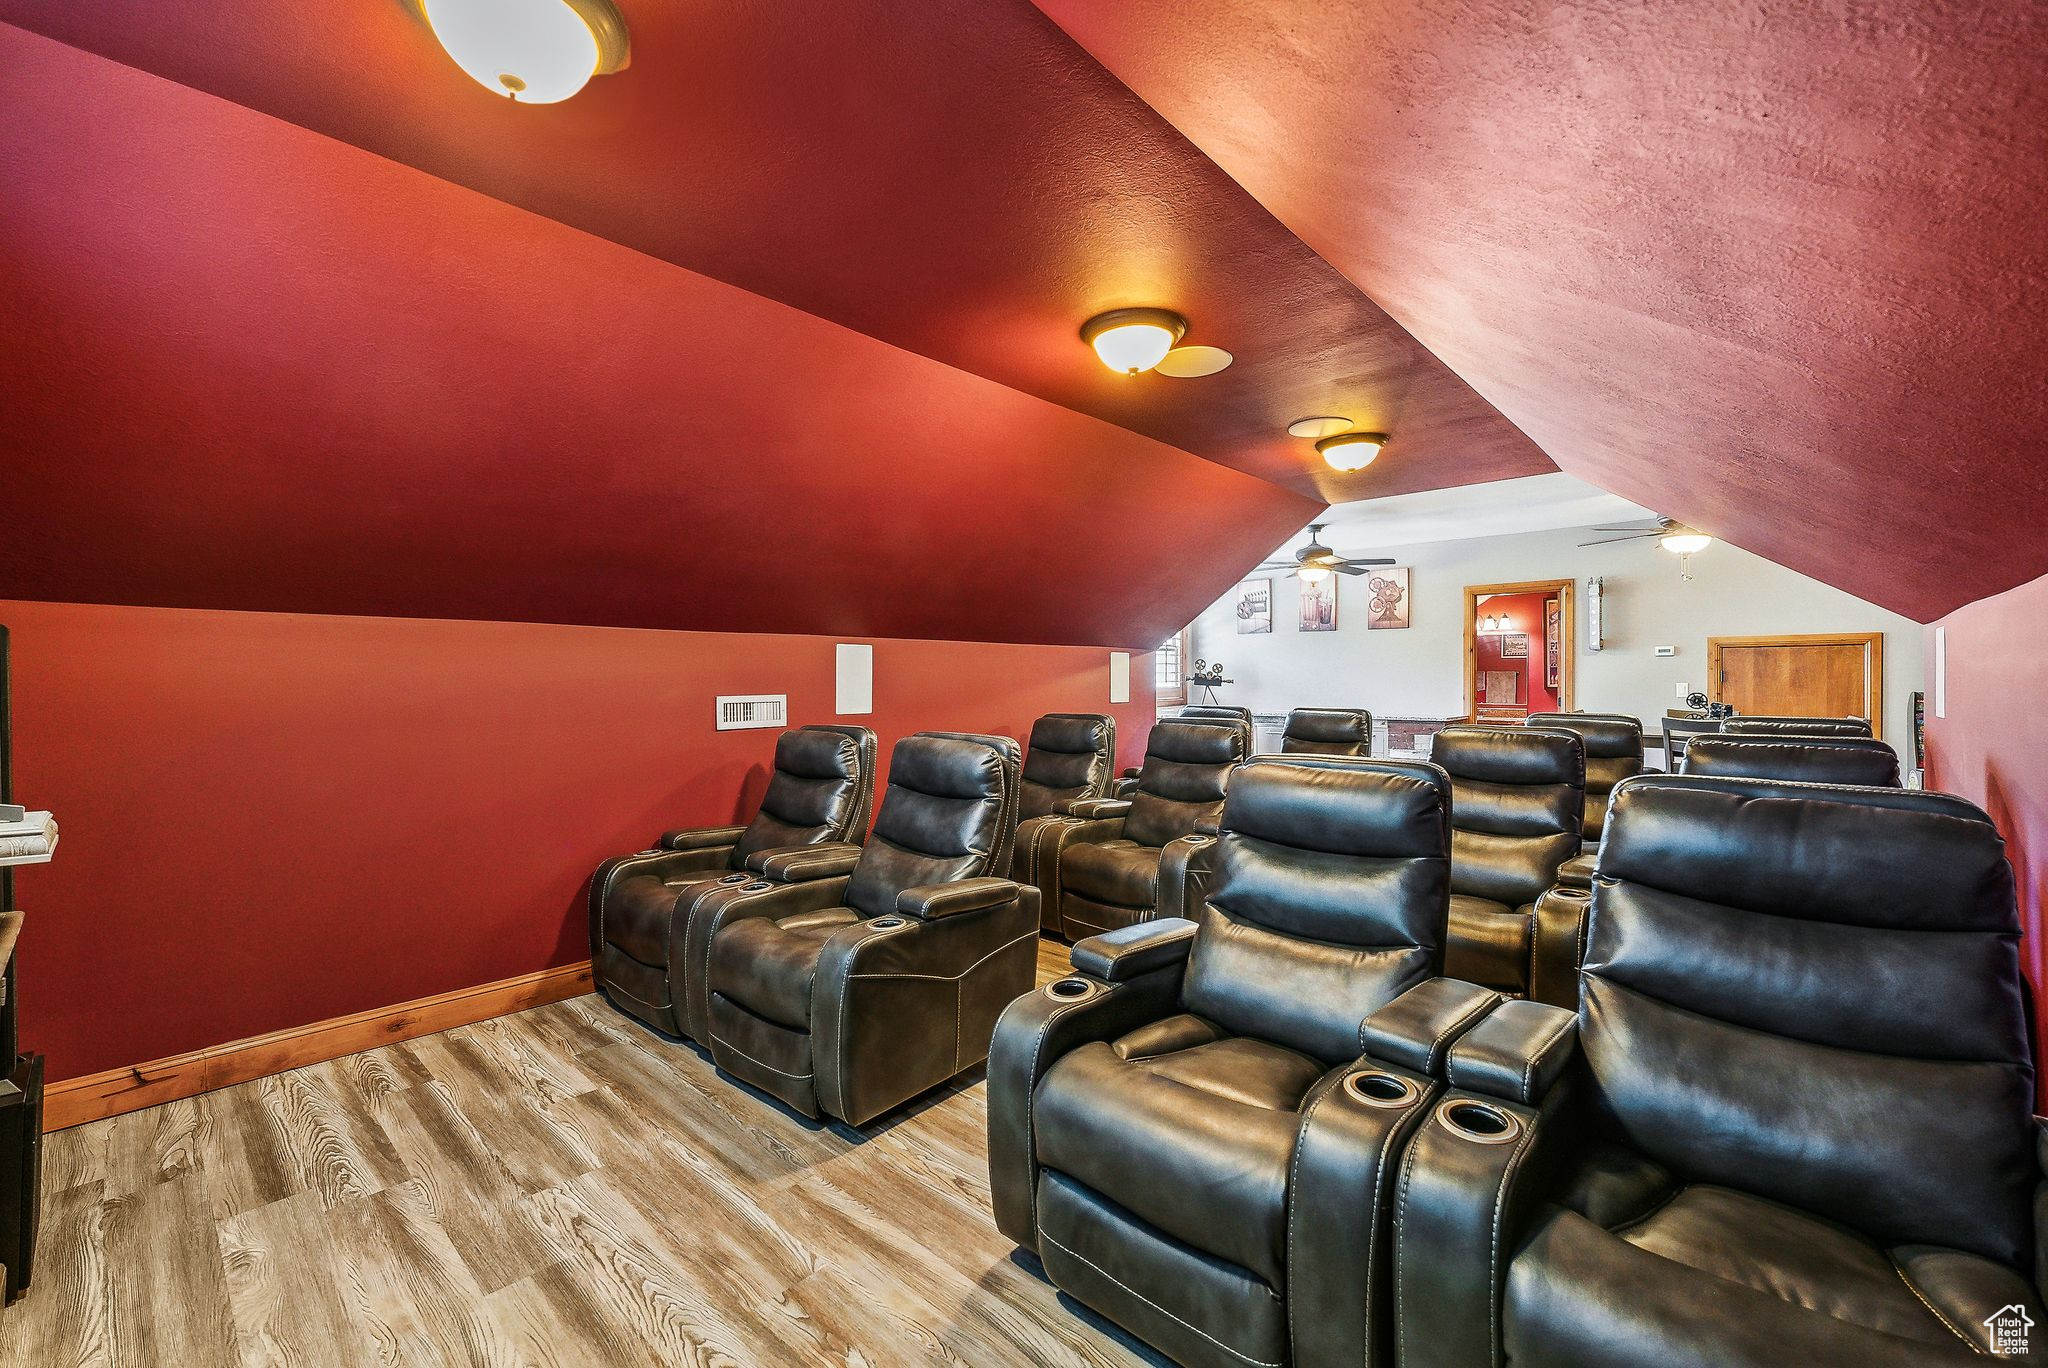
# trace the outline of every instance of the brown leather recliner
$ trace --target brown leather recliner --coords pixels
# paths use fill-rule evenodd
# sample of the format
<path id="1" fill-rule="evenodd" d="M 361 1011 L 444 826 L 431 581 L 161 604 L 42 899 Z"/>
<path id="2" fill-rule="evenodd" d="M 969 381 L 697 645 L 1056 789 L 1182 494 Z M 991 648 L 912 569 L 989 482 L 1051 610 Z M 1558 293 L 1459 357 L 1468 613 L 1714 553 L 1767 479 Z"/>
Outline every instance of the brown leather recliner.
<path id="1" fill-rule="evenodd" d="M 2030 1342 L 2011 1361 L 2041 1362 L 2048 1330 L 2041 1260 L 2048 1228 L 2032 1032 L 2013 879 L 1998 832 L 1984 812 L 1950 795 L 1653 774 L 1618 788 L 1603 844 L 1578 1014 L 1518 1002 L 1501 1006 L 1449 1050 L 1448 1123 L 1420 1127 L 1402 1162 L 1402 1221 L 1394 1254 L 1402 1368 L 1711 1365 L 1715 1368 L 1954 1368 L 1999 1361 L 1998 1331 Z"/>
<path id="2" fill-rule="evenodd" d="M 1041 834 L 1036 845 L 1047 930 L 1075 939 L 1183 910 L 1192 857 L 1211 837 L 1226 794 L 1231 770 L 1248 757 L 1250 727 L 1228 718 L 1158 721 L 1150 734 L 1145 764 L 1128 798 L 1070 802 L 1066 816 Z"/>
<path id="3" fill-rule="evenodd" d="M 1192 720 L 1240 723 L 1244 726 L 1248 738 L 1252 737 L 1255 727 L 1253 715 L 1248 707 L 1233 705 L 1202 704 L 1184 706 L 1172 718 L 1163 720 Z M 1128 767 L 1123 770 L 1114 784 L 1112 797 L 1126 798 L 1135 789 L 1140 767 Z M 1249 739 L 1246 754 L 1250 753 Z"/>
<path id="4" fill-rule="evenodd" d="M 1430 759 L 1450 775 L 1454 792 L 1451 897 L 1446 974 L 1506 993 L 1565 1003 L 1576 1000 L 1579 914 L 1584 898 L 1554 893 L 1560 868 L 1580 852 L 1584 817 L 1584 745 L 1577 733 L 1528 727 L 1450 727 L 1436 734 Z"/>
<path id="5" fill-rule="evenodd" d="M 1349 756 L 1370 756 L 1372 743 L 1372 718 L 1369 712 L 1362 710 L 1330 709 L 1296 709 L 1290 712 L 1283 736 L 1281 754 L 1315 754 Z"/>
<path id="6" fill-rule="evenodd" d="M 662 1032 L 693 1035 L 684 1016 L 689 962 L 684 952 L 688 924 L 700 901 L 714 889 L 770 878 L 786 881 L 849 871 L 864 837 L 873 794 L 876 742 L 873 731 L 861 726 L 813 725 L 782 732 L 776 740 L 773 772 L 759 809 L 747 825 L 664 832 L 654 849 L 605 861 L 592 877 L 589 904 L 594 983 L 616 1007 Z"/>
<path id="7" fill-rule="evenodd" d="M 1841 735 L 1729 734 L 1697 738 L 1689 747 L 1680 771 L 1685 774 L 1855 786 L 1900 788 L 1901 779 L 1898 755 L 1887 743 L 1869 737 Z"/>
<path id="8" fill-rule="evenodd" d="M 1062 816 L 1070 802 L 1108 796 L 1115 777 L 1116 726 L 1114 718 L 1098 714 L 1048 714 L 1034 722 L 1023 764 L 1018 822 L 1011 878 L 1039 887 L 1036 845 L 1052 818 Z"/>
<path id="9" fill-rule="evenodd" d="M 1590 889 L 1595 856 L 1612 790 L 1623 780 L 1644 772 L 1644 745 L 1641 721 L 1630 715 L 1582 713 L 1541 713 L 1528 716 L 1527 726 L 1570 731 L 1580 736 L 1586 750 L 1586 792 L 1581 852 L 1561 868 L 1557 883 L 1568 888 Z"/>
<path id="10" fill-rule="evenodd" d="M 996 875 L 1009 869 L 1019 787 L 1020 751 L 1012 738 L 922 732 L 897 743 L 874 829 L 850 875 L 787 886 L 743 885 L 714 900 L 708 959 L 708 1045 L 717 1066 L 811 1116 L 830 1115 L 857 1126 L 983 1061 L 1000 1010 L 1034 983 L 1038 922 L 1037 891 Z"/>
<path id="11" fill-rule="evenodd" d="M 1731 735 L 1830 735 L 1873 736 L 1873 727 L 1868 719 L 1854 717 L 1840 718 L 1820 718 L 1781 716 L 1738 716 L 1724 719 L 1720 733 Z"/>
<path id="12" fill-rule="evenodd" d="M 1499 1000 L 1496 994 L 1438 978 L 1447 908 L 1451 797 L 1445 776 L 1431 764 L 1330 757 L 1259 758 L 1237 770 L 1209 854 L 1213 885 L 1188 919 L 1164 919 L 1081 940 L 1071 952 L 1076 973 L 1015 1002 L 999 1021 L 989 1061 L 989 1166 L 995 1221 L 1006 1236 L 1038 1254 L 1052 1283 L 1190 1368 L 1351 1368 L 1392 1359 L 1377 1330 L 1385 1320 L 1385 1215 L 1393 1203 L 1392 1165 L 1437 1088 L 1426 1073 L 1362 1061 L 1366 1020 L 1429 998 L 1441 1009 L 1419 1039 L 1428 1054 Z"/>

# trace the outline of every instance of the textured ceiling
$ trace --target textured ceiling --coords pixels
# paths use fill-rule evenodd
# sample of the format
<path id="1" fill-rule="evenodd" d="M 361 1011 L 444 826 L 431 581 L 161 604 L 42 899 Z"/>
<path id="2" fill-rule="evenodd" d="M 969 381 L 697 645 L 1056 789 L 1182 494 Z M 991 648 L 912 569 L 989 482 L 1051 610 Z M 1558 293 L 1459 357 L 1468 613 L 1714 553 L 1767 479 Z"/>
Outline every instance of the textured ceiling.
<path id="1" fill-rule="evenodd" d="M 1037 0 L 1052 18 L 1574 474 L 1921 621 L 2048 571 L 2048 374 L 2040 350 L 2048 291 L 2048 7 L 2035 0 L 1917 0 L 1905 4 L 1559 3 L 1555 0 L 1117 0 Z"/>
<path id="2" fill-rule="evenodd" d="M 0 18 L 334 137 L 906 348 L 1331 502 L 1554 470 L 1542 452 L 1025 0 L 936 5 L 929 0 L 619 0 L 633 36 L 632 65 L 558 106 L 517 107 L 462 77 L 401 0 L 150 0 L 0 0 Z M 1112 376 L 1081 345 L 1076 330 L 1095 311 L 1134 304 L 1168 304 L 1191 316 L 1194 340 L 1237 353 L 1233 369 L 1199 382 Z M 1396 436 L 1375 467 L 1338 476 L 1283 427 L 1297 417 L 1329 411 Z"/>
<path id="3" fill-rule="evenodd" d="M 8 338 L 0 509 L 0 597 L 216 608 L 1151 647 L 1186 621 L 1320 505 L 1273 485 L 263 115 L 0 24 L 8 115 L 0 120 L 0 318 Z"/>

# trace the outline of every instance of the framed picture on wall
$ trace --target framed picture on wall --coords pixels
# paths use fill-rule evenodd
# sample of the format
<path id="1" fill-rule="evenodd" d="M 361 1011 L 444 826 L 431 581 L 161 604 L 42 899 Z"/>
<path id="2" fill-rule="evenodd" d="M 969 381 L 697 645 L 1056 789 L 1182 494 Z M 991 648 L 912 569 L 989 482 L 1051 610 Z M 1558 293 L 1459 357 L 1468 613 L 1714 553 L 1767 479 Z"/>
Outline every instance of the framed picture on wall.
<path id="1" fill-rule="evenodd" d="M 1546 687 L 1554 692 L 1559 687 L 1560 663 L 1561 617 L 1559 599 L 1546 599 L 1545 608 L 1546 665 Z"/>
<path id="2" fill-rule="evenodd" d="M 1273 630 L 1271 581 L 1266 578 L 1243 581 L 1237 588 L 1235 600 L 1236 629 L 1238 634 L 1270 634 Z"/>
<path id="3" fill-rule="evenodd" d="M 1528 635 L 1524 633 L 1503 633 L 1500 637 L 1500 652 L 1503 659 L 1527 659 L 1529 654 L 1529 642 Z"/>
<path id="4" fill-rule="evenodd" d="M 1369 572 L 1366 583 L 1370 598 L 1367 622 L 1367 629 L 1405 629 L 1411 626 L 1410 571 L 1408 567 L 1375 568 Z"/>
<path id="5" fill-rule="evenodd" d="M 1317 583 L 1302 583 L 1299 596 L 1299 630 L 1303 632 L 1334 632 L 1337 627 L 1338 593 L 1335 575 Z"/>

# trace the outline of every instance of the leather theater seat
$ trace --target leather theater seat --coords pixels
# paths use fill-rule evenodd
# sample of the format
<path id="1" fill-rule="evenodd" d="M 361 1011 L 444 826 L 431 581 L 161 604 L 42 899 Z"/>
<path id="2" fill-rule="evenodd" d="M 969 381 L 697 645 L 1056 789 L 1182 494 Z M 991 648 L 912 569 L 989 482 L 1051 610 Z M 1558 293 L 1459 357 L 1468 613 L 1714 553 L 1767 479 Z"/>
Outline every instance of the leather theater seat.
<path id="1" fill-rule="evenodd" d="M 1897 753 L 1887 743 L 1868 737 L 1843 735 L 1725 734 L 1699 738 L 1690 745 L 1680 771 L 1686 774 L 1836 785 L 1898 788 L 1902 785 Z"/>
<path id="2" fill-rule="evenodd" d="M 594 983 L 616 1007 L 662 1032 L 695 1035 L 686 1016 L 689 958 L 685 951 L 687 927 L 700 902 L 716 889 L 769 879 L 784 881 L 846 873 L 859 853 L 872 801 L 876 745 L 874 733 L 863 726 L 816 725 L 785 731 L 776 738 L 773 772 L 759 808 L 747 825 L 665 832 L 654 849 L 605 861 L 592 878 L 589 907 Z"/>
<path id="3" fill-rule="evenodd" d="M 1658 774 L 1627 782 L 1616 793 L 1596 888 L 1578 1013 L 1527 1005 L 1514 1037 L 1492 1031 L 1503 1006 L 1450 1049 L 1448 1110 L 1482 1124 L 1471 1137 L 1440 1124 L 1422 1127 L 1403 1161 L 1404 1220 L 1395 1253 L 1401 1340 L 1427 1368 L 1506 1363 L 1531 1367 L 1897 1368 L 1983 1362 L 1997 1317 L 2035 1323 L 2032 1362 L 2044 1358 L 2039 1326 L 2048 1324 L 2036 1280 L 2043 1200 L 2027 999 L 2012 876 L 2000 838 L 1983 812 L 1949 795 Z M 1517 1054 L 1537 1041 L 1552 1059 L 1532 1077 Z"/>
<path id="4" fill-rule="evenodd" d="M 1034 723 L 1024 758 L 1011 878 L 1038 886 L 1043 882 L 1038 869 L 1037 842 L 1072 801 L 1107 797 L 1115 778 L 1116 725 L 1113 717 L 1097 714 L 1047 714 Z"/>
<path id="5" fill-rule="evenodd" d="M 1249 708 L 1235 705 L 1201 704 L 1183 706 L 1170 720 L 1181 721 L 1192 720 L 1240 723 L 1245 729 L 1247 737 L 1247 755 L 1251 750 L 1251 739 L 1255 730 L 1254 716 Z M 1123 770 L 1114 784 L 1113 797 L 1127 797 L 1135 787 L 1141 768 L 1134 767 Z"/>
<path id="6" fill-rule="evenodd" d="M 1780 716 L 1738 716 L 1725 719 L 1719 728 L 1723 735 L 1816 735 L 1873 736 L 1873 729 L 1869 720 L 1861 718 L 1823 718 Z"/>
<path id="7" fill-rule="evenodd" d="M 1567 730 L 1579 735 L 1586 749 L 1584 822 L 1581 852 L 1559 869 L 1558 884 L 1570 888 L 1589 889 L 1597 849 L 1612 791 L 1617 784 L 1644 771 L 1644 741 L 1641 720 L 1629 715 L 1582 713 L 1534 713 L 1526 720 L 1529 726 L 1553 730 Z"/>
<path id="8" fill-rule="evenodd" d="M 1350 756 L 1370 756 L 1372 743 L 1372 718 L 1369 712 L 1362 710 L 1330 709 L 1297 709 L 1290 712 L 1282 739 L 1281 754 L 1316 754 Z"/>
<path id="9" fill-rule="evenodd" d="M 1182 910 L 1190 858 L 1209 840 L 1226 794 L 1232 769 L 1248 757 L 1249 725 L 1228 719 L 1158 721 L 1149 736 L 1146 762 L 1127 798 L 1069 803 L 1067 817 L 1037 837 L 1038 861 L 1047 930 L 1075 939 Z"/>
<path id="10" fill-rule="evenodd" d="M 1561 866 L 1580 853 L 1584 812 L 1584 746 L 1577 733 L 1536 727 L 1449 727 L 1436 734 L 1430 758 L 1452 778 L 1454 839 L 1446 974 L 1510 994 L 1563 1002 L 1575 991 L 1579 931 L 1572 916 L 1562 933 L 1537 904 L 1557 883 Z"/>
<path id="11" fill-rule="evenodd" d="M 1456 1016 L 1423 1035 L 1444 1038 L 1499 997 L 1436 977 L 1447 911 L 1450 795 L 1443 775 L 1427 764 L 1330 757 L 1262 758 L 1237 770 L 1209 853 L 1213 885 L 1188 919 L 1160 920 L 1079 941 L 1071 954 L 1077 973 L 1014 1003 L 998 1025 L 990 1062 L 990 1176 L 998 1226 L 1038 1255 L 1055 1285 L 1191 1368 L 1281 1364 L 1325 1368 L 1369 1362 L 1384 1318 L 1381 1218 L 1391 1198 L 1389 1155 L 1424 1114 L 1435 1083 L 1396 1067 L 1361 1069 L 1363 1022 L 1412 989 L 1459 993 Z"/>
<path id="12" fill-rule="evenodd" d="M 850 876 L 736 894 L 719 909 L 708 952 L 709 1048 L 718 1067 L 813 1117 L 830 1115 L 857 1126 L 982 1062 L 1000 1010 L 1034 985 L 1039 910 L 1036 891 L 996 875 L 1009 869 L 1019 785 L 1019 748 L 1011 738 L 922 732 L 897 743 L 874 829 Z"/>

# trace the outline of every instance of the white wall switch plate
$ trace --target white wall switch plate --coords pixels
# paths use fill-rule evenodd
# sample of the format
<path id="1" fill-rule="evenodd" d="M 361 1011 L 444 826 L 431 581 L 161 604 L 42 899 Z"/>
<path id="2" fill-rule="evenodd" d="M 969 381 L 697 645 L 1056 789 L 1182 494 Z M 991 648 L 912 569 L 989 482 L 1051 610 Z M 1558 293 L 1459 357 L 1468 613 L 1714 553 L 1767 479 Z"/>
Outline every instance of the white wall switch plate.
<path id="1" fill-rule="evenodd" d="M 1685 701 L 1692 691 L 1689 684 L 1685 682 L 1678 682 L 1675 687 L 1675 693 L 1678 700 Z"/>

